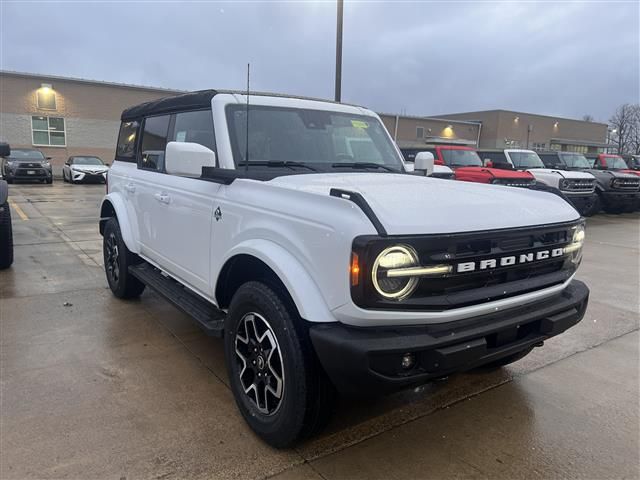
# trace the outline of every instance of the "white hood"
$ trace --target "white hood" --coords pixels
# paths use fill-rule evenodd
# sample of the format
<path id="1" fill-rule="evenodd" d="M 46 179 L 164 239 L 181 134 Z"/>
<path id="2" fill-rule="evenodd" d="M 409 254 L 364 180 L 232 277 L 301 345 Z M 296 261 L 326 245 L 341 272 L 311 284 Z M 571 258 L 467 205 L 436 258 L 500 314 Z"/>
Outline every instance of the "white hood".
<path id="1" fill-rule="evenodd" d="M 566 170 L 562 170 L 546 168 L 535 168 L 535 169 L 526 170 L 535 175 L 537 173 L 550 175 L 555 174 L 561 176 L 562 178 L 580 180 L 593 180 L 595 177 L 589 173 L 580 171 Z"/>
<path id="2" fill-rule="evenodd" d="M 390 235 L 413 234 L 451 233 L 541 225 L 575 220 L 581 217 L 572 206 L 554 194 L 513 187 L 446 180 L 402 174 L 368 173 L 342 173 L 281 176 L 271 180 L 270 184 L 327 196 L 332 187 L 361 193 L 367 201 Z"/>

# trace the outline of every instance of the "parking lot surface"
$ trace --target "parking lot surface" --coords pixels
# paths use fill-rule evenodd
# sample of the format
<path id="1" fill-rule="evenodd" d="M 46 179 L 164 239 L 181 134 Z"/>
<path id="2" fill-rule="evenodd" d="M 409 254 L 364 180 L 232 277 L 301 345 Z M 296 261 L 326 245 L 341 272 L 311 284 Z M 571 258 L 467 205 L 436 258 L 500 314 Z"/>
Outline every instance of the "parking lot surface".
<path id="1" fill-rule="evenodd" d="M 101 238 L 97 229 L 98 206 L 105 187 L 97 185 L 69 185 L 58 182 L 53 185 L 11 185 L 10 198 L 14 223 L 15 262 L 12 268 L 0 273 L 0 478 L 286 478 L 407 478 L 492 477 L 635 478 L 639 477 L 638 366 L 640 215 L 599 215 L 588 220 L 586 248 L 578 277 L 591 287 L 590 305 L 584 321 L 516 364 L 497 371 L 471 372 L 377 400 L 341 400 L 335 419 L 323 434 L 292 450 L 278 451 L 267 446 L 251 433 L 238 412 L 227 382 L 222 341 L 205 336 L 188 318 L 148 290 L 137 301 L 121 301 L 110 295 L 102 268 Z"/>

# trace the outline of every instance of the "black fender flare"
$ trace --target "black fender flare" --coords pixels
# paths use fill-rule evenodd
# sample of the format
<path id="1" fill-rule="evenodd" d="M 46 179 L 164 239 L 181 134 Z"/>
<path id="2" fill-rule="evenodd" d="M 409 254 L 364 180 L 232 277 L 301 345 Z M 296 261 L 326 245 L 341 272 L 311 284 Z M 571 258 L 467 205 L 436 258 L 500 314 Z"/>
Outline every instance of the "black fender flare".
<path id="1" fill-rule="evenodd" d="M 8 185 L 6 181 L 2 180 L 0 180 L 0 205 L 1 205 L 5 204 L 8 200 Z"/>

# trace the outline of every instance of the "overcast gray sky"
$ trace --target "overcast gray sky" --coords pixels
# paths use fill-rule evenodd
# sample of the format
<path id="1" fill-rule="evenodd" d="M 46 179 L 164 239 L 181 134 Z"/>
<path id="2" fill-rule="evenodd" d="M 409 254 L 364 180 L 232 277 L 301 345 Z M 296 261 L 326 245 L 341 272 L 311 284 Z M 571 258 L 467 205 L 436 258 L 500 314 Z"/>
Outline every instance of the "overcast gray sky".
<path id="1" fill-rule="evenodd" d="M 606 121 L 619 103 L 640 101 L 640 2 L 557 2 L 553 3 L 443 2 L 346 2 L 344 15 L 343 101 L 362 104 L 379 111 L 422 115 L 499 108 L 579 118 L 587 114 Z M 100 2 L 3 2 L 0 6 L 0 69 L 11 70 L 183 89 L 220 88 L 245 88 L 246 62 L 252 65 L 252 89 L 333 98 L 335 51 L 335 3 L 331 1 L 262 3 L 220 2 Z"/>

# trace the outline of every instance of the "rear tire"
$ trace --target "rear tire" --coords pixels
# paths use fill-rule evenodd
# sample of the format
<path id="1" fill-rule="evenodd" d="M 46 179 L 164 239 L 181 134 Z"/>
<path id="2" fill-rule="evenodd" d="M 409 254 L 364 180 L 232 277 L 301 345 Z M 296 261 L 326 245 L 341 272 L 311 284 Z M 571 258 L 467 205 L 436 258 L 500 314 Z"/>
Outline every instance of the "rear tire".
<path id="1" fill-rule="evenodd" d="M 8 268 L 12 265 L 14 257 L 11 217 L 9 203 L 0 204 L 0 269 L 4 269 Z"/>
<path id="2" fill-rule="evenodd" d="M 225 356 L 228 374 L 237 405 L 245 420 L 257 435 L 269 444 L 277 448 L 287 447 L 323 428 L 330 418 L 335 400 L 335 390 L 316 358 L 304 324 L 286 293 L 263 283 L 252 281 L 241 286 L 233 297 L 225 323 Z"/>
<path id="3" fill-rule="evenodd" d="M 118 222 L 115 217 L 111 217 L 107 222 L 104 229 L 103 242 L 103 251 L 105 270 L 106 275 L 109 286 L 114 295 L 119 298 L 126 299 L 135 298 L 141 295 L 145 288 L 145 284 L 141 282 L 127 271 L 130 266 L 143 262 L 139 257 L 128 250 L 123 240 Z"/>

